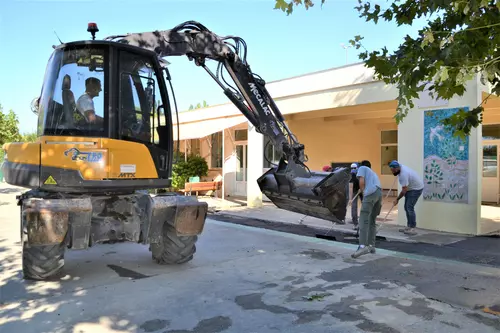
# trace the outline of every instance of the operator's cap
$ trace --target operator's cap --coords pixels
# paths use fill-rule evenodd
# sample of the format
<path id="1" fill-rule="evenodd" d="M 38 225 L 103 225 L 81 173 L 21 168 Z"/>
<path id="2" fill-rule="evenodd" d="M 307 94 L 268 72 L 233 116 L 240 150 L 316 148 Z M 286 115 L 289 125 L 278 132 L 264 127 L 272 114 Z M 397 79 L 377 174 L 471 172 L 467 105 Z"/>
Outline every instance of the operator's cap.
<path id="1" fill-rule="evenodd" d="M 325 172 L 327 172 L 331 170 L 331 166 L 327 165 L 325 165 L 322 170 Z"/>
<path id="2" fill-rule="evenodd" d="M 356 163 L 352 163 L 350 167 L 352 168 L 350 169 L 354 168 L 357 168 L 357 164 Z"/>
<path id="3" fill-rule="evenodd" d="M 389 165 L 390 168 L 398 168 L 400 167 L 400 163 L 399 165 L 398 161 L 394 160 L 390 162 Z"/>

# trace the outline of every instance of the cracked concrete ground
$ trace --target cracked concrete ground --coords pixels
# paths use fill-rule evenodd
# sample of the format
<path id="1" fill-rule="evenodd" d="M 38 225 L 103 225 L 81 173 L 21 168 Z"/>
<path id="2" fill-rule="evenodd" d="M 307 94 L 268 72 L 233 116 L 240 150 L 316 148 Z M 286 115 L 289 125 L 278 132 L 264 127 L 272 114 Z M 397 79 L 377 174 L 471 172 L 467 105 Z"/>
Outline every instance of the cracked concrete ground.
<path id="1" fill-rule="evenodd" d="M 20 247 L 18 243 L 18 212 L 13 199 L 15 193 L 0 193 L 0 219 L 0 332 L 98 333 L 149 332 L 159 333 L 324 332 L 468 332 L 499 332 L 500 318 L 479 312 L 475 307 L 500 303 L 500 270 L 468 264 L 425 259 L 382 250 L 355 260 L 349 257 L 355 248 L 351 245 L 235 225 L 209 220 L 198 244 L 198 251 L 193 262 L 180 266 L 159 266 L 153 263 L 147 246 L 128 243 L 97 246 L 86 251 L 68 251 L 66 257 L 66 276 L 60 280 L 47 282 L 25 282 L 20 277 Z"/>

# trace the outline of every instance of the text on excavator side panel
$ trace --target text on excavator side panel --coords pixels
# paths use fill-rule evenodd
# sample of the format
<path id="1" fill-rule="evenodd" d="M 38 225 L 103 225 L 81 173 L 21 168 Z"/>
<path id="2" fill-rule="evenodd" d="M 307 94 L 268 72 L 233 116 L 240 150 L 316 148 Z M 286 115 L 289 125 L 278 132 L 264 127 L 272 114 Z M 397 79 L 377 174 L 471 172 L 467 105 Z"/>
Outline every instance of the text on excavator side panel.
<path id="1" fill-rule="evenodd" d="M 266 104 L 259 91 L 257 87 L 254 83 L 249 83 L 250 89 L 259 102 L 260 106 L 263 108 L 264 112 L 266 115 L 270 115 L 271 113 L 271 112 Z"/>

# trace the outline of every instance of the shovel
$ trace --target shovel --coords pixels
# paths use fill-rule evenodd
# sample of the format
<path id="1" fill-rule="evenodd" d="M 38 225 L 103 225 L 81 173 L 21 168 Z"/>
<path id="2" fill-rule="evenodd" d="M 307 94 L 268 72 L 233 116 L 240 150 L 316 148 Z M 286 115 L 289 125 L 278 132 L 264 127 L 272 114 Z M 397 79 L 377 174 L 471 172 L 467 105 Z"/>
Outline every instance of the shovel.
<path id="1" fill-rule="evenodd" d="M 388 216 L 396 205 L 394 203 L 386 215 L 384 219 L 381 223 L 382 224 L 378 224 L 379 227 L 377 228 L 376 233 L 377 234 L 382 228 L 386 221 Z"/>

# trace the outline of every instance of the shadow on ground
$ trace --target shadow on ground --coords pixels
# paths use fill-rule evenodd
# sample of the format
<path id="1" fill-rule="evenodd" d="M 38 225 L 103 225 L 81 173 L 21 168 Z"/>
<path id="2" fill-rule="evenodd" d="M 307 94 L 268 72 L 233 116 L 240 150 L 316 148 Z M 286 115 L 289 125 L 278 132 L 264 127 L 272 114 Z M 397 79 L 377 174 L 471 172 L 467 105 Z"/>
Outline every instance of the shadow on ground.
<path id="1" fill-rule="evenodd" d="M 13 242 L 3 238 L 0 242 L 0 299 L 0 311 L 2 315 L 0 319 L 0 332 L 12 332 L 19 331 L 19 327 L 27 327 L 27 331 L 36 331 L 42 333 L 67 332 L 67 320 L 63 313 L 66 307 L 74 307 L 80 305 L 90 306 L 87 300 L 81 300 L 88 293 L 85 289 L 75 282 L 83 277 L 66 275 L 46 281 L 35 281 L 23 279 L 21 265 L 21 243 Z M 114 316 L 112 312 L 107 313 L 104 307 L 102 313 L 95 323 L 87 321 L 77 323 L 74 327 L 74 332 L 83 332 L 77 328 L 85 324 L 85 332 L 101 331 L 106 326 L 106 332 L 120 333 L 125 332 L 135 332 L 137 327 L 128 321 Z M 56 301 L 48 298 L 52 296 L 57 296 L 68 292 L 72 297 L 57 298 L 61 301 Z M 74 285 L 70 288 L 66 288 L 70 283 Z"/>
<path id="2" fill-rule="evenodd" d="M 0 188 L 0 194 L 7 194 L 18 193 L 26 190 L 24 189 L 14 188 L 10 188 L 11 187 L 7 188 Z"/>

